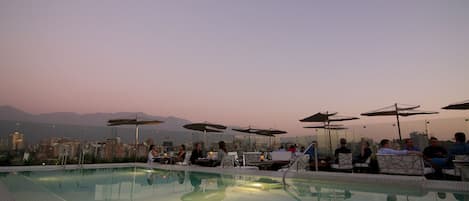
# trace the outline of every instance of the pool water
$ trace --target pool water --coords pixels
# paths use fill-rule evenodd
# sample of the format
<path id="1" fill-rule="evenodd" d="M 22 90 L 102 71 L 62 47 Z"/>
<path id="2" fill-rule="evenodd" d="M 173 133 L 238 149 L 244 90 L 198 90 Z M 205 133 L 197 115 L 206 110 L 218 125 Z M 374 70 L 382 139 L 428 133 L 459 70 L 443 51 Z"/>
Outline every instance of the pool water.
<path id="1" fill-rule="evenodd" d="M 443 200 L 469 200 L 469 194 L 448 192 L 438 192 L 426 191 L 420 188 L 393 188 L 374 185 L 348 184 L 333 183 L 325 181 L 320 181 L 296 179 L 290 179 L 286 180 L 287 185 L 283 187 L 281 178 L 266 177 L 262 176 L 228 175 L 209 173 L 182 171 L 171 171 L 154 169 L 134 168 L 111 168 L 107 169 L 91 169 L 8 173 L 0 173 L 0 180 L 8 189 L 17 201 L 93 201 L 97 200 L 110 201 L 152 201 L 157 200 L 170 201 L 175 200 L 190 201 L 222 201 L 238 200 L 245 201 L 268 200 L 272 201 L 329 200 L 371 201 L 375 200 L 385 201 L 389 200 L 416 201 Z"/>

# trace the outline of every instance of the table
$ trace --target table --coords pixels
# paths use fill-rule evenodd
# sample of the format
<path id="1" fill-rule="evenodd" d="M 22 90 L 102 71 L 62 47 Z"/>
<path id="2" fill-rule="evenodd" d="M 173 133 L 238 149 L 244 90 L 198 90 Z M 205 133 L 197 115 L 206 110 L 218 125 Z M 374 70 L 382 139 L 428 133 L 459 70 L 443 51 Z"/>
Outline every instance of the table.
<path id="1" fill-rule="evenodd" d="M 214 167 L 218 165 L 219 163 L 219 161 L 206 158 L 200 158 L 195 160 L 195 164 L 197 165 L 209 167 Z"/>
<path id="2" fill-rule="evenodd" d="M 249 165 L 253 165 L 258 167 L 261 170 L 278 170 L 284 166 L 289 164 L 291 162 L 288 160 L 264 160 L 266 161 L 250 162 Z"/>

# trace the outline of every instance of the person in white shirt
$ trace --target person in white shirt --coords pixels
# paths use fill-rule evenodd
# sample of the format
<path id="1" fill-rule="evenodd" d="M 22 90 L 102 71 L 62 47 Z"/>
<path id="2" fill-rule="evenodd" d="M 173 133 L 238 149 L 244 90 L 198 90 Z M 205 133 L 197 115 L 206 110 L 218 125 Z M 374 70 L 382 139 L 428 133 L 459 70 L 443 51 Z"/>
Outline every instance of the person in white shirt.
<path id="1" fill-rule="evenodd" d="M 382 139 L 380 143 L 381 148 L 378 150 L 378 154 L 382 154 L 399 155 L 405 155 L 410 154 L 421 155 L 421 153 L 416 151 L 402 150 L 396 150 L 389 147 L 391 147 L 390 140 L 386 139 Z"/>
<path id="2" fill-rule="evenodd" d="M 154 145 L 150 145 L 148 156 L 147 161 L 149 165 L 150 163 L 150 166 L 153 162 L 154 158 L 158 156 L 158 153 L 155 146 Z"/>

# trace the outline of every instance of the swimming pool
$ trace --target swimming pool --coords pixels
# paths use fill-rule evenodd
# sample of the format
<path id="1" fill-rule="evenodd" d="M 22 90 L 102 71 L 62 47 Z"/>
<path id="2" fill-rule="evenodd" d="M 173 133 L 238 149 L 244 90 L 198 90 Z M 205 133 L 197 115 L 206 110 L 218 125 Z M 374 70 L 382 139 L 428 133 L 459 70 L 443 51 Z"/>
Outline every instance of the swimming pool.
<path id="1" fill-rule="evenodd" d="M 227 201 L 232 200 L 252 201 L 259 200 L 285 201 L 312 200 L 379 200 L 383 201 L 390 200 L 414 201 L 441 200 L 469 200 L 469 188 L 467 192 L 433 189 L 429 190 L 423 187 L 400 185 L 376 185 L 360 182 L 339 182 L 320 179 L 288 178 L 284 186 L 280 177 L 262 176 L 254 174 L 225 174 L 210 172 L 202 172 L 183 170 L 167 170 L 151 168 L 133 167 L 126 167 L 122 168 L 83 169 L 69 170 L 33 171 L 0 173 L 0 180 L 17 201 L 91 201 L 95 200 L 118 201 L 124 200 L 139 201 L 161 200 L 168 201 L 176 200 L 189 201 L 206 200 L 210 201 L 223 200 Z"/>

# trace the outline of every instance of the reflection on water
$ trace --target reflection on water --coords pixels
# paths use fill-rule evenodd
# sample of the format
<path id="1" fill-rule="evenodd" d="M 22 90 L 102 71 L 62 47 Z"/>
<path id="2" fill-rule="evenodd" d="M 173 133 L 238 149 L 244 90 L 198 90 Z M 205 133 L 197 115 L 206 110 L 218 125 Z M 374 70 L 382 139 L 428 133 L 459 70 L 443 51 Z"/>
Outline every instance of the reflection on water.
<path id="1" fill-rule="evenodd" d="M 244 201 L 259 200 L 290 200 L 294 201 L 303 200 L 378 200 L 382 201 L 389 200 L 405 201 L 410 200 L 424 201 L 429 200 L 469 201 L 468 194 L 445 192 L 428 192 L 422 189 L 414 189 L 406 187 L 390 186 L 363 185 L 359 183 L 333 183 L 325 181 L 318 181 L 295 179 L 287 179 L 287 185 L 283 186 L 280 178 L 273 178 L 257 176 L 234 175 L 181 171 L 170 171 L 154 169 L 130 168 L 119 168 L 117 169 L 101 169 L 31 172 L 1 174 L 0 179 L 9 189 L 18 201 L 42 200 L 57 201 L 55 200 L 78 201 L 105 200 L 113 201 L 128 200 L 134 201 L 167 200 L 198 201 L 196 200 L 219 201 L 240 200 Z"/>

